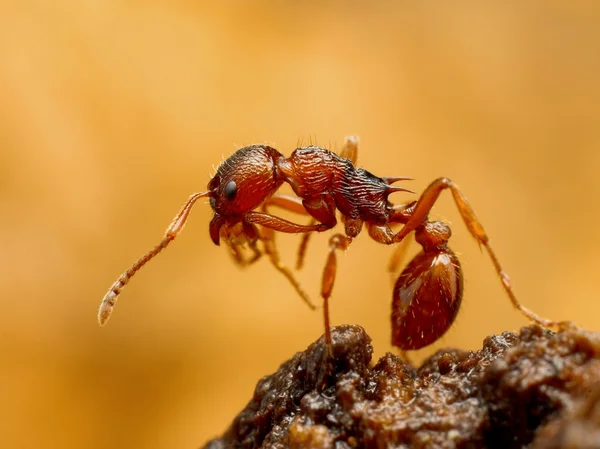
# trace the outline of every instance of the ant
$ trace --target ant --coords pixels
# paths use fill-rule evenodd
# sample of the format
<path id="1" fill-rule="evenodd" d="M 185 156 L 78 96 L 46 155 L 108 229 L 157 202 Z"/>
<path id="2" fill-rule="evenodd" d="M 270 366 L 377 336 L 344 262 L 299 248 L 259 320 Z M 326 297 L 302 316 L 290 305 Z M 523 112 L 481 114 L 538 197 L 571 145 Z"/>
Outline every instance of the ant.
<path id="1" fill-rule="evenodd" d="M 143 256 L 112 285 L 102 301 L 98 313 L 99 325 L 104 325 L 110 317 L 120 292 L 138 270 L 170 244 L 184 228 L 190 212 L 197 200 L 208 197 L 214 215 L 209 225 L 210 238 L 218 246 L 223 239 L 228 246 L 236 263 L 241 266 L 251 265 L 264 254 L 268 256 L 273 266 L 287 278 L 310 309 L 316 309 L 290 269 L 281 262 L 274 240 L 275 232 L 304 234 L 298 253 L 297 268 L 301 268 L 310 234 L 331 229 L 337 224 L 336 211 L 340 213 L 345 232 L 331 235 L 321 286 L 323 302 L 326 346 L 331 349 L 329 302 L 337 271 L 337 252 L 347 249 L 365 225 L 370 237 L 377 242 L 388 245 L 401 243 L 412 231 L 422 249 L 402 271 L 394 285 L 392 309 L 392 343 L 403 351 L 420 349 L 436 341 L 448 330 L 457 315 L 463 294 L 463 277 L 459 259 L 447 245 L 451 235 L 450 226 L 440 221 L 430 221 L 427 216 L 443 190 L 449 190 L 468 230 L 480 246 L 485 247 L 512 305 L 530 320 L 546 328 L 564 324 L 542 318 L 521 304 L 514 294 L 509 277 L 502 269 L 481 223 L 457 185 L 446 177 L 434 179 L 416 201 L 394 206 L 387 197 L 394 192 L 413 192 L 394 183 L 411 179 L 404 177 L 378 177 L 357 166 L 358 137 L 347 137 L 339 155 L 329 150 L 313 145 L 296 149 L 289 158 L 267 145 L 251 145 L 239 149 L 219 166 L 209 183 L 207 191 L 191 195 L 168 227 L 160 243 Z M 272 206 L 311 217 L 309 225 L 297 224 L 268 213 Z M 390 262 L 390 271 L 395 271 L 400 262 L 403 249 L 399 244 Z M 288 183 L 296 196 L 276 193 L 282 183 Z M 245 254 L 241 247 L 247 244 L 252 254 Z M 403 225 L 396 233 L 392 228 L 396 225 Z"/>

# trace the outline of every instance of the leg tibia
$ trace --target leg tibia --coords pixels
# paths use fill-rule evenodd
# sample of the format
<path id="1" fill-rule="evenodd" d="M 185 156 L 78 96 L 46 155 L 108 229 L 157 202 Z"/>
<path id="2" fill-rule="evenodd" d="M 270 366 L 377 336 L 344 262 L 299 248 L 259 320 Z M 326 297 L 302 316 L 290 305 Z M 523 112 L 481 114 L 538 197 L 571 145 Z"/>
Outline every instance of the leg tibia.
<path id="1" fill-rule="evenodd" d="M 339 250 L 343 250 L 347 249 L 352 240 L 349 238 L 341 234 L 335 234 L 330 238 L 329 245 L 329 251 L 326 263 L 323 272 L 321 292 L 324 301 L 323 305 L 324 309 L 325 341 L 330 348 L 331 344 L 331 336 L 329 312 L 329 308 L 328 304 L 333 288 L 336 276 L 337 264 L 336 252 Z"/>

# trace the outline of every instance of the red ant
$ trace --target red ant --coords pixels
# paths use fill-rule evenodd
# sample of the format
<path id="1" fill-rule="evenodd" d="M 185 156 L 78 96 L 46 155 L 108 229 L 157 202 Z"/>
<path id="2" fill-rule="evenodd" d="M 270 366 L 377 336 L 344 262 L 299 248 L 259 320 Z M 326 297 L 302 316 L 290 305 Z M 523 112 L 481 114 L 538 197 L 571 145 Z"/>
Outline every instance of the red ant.
<path id="1" fill-rule="evenodd" d="M 102 326 L 108 321 L 122 288 L 139 269 L 167 246 L 182 231 L 193 206 L 198 199 L 208 197 L 214 214 L 209 226 L 210 238 L 218 246 L 222 238 L 229 246 L 236 263 L 243 266 L 253 263 L 265 253 L 276 268 L 286 277 L 309 306 L 315 308 L 289 268 L 281 263 L 275 244 L 274 231 L 305 234 L 298 255 L 297 268 L 301 267 L 310 233 L 332 229 L 337 224 L 336 211 L 340 212 L 345 233 L 336 233 L 329 240 L 329 251 L 323 274 L 321 292 L 324 302 L 325 343 L 331 347 L 331 337 L 328 302 L 331 295 L 337 270 L 336 252 L 347 249 L 366 223 L 368 235 L 377 242 L 389 245 L 399 243 L 412 232 L 423 249 L 403 270 L 395 283 L 392 310 L 392 343 L 403 350 L 421 349 L 439 339 L 449 329 L 457 314 L 463 294 L 463 277 L 458 257 L 446 246 L 451 234 L 449 226 L 439 221 L 429 221 L 428 214 L 443 190 L 449 189 L 467 228 L 478 244 L 485 247 L 512 305 L 530 320 L 547 328 L 562 324 L 544 319 L 520 304 L 513 291 L 508 275 L 503 271 L 480 222 L 456 184 L 448 178 L 438 178 L 427 187 L 417 201 L 395 206 L 387 199 L 391 193 L 410 190 L 392 184 L 411 178 L 401 177 L 380 178 L 356 166 L 358 138 L 348 137 L 340 155 L 316 146 L 297 148 L 288 159 L 273 148 L 266 145 L 252 145 L 240 149 L 222 163 L 209 183 L 207 191 L 191 195 L 168 228 L 161 242 L 141 258 L 112 285 L 99 306 L 98 320 Z M 311 223 L 306 225 L 297 224 L 267 213 L 272 206 L 312 217 Z M 290 185 L 297 197 L 275 193 L 284 182 Z M 392 256 L 391 271 L 399 264 L 401 248 Z M 241 249 L 246 243 L 253 254 L 248 258 Z M 392 225 L 403 225 L 397 233 L 392 230 Z"/>

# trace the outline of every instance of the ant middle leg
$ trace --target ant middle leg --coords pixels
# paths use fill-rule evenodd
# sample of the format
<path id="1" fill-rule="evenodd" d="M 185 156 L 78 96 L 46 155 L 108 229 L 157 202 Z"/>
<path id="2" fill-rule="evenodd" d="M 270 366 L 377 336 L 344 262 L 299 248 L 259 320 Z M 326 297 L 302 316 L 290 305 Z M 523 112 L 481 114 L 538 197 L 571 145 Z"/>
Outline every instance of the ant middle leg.
<path id="1" fill-rule="evenodd" d="M 331 351 L 331 334 L 329 310 L 329 299 L 331 295 L 336 277 L 337 267 L 337 261 L 336 252 L 340 250 L 347 250 L 353 238 L 337 233 L 332 236 L 329 241 L 329 251 L 324 269 L 322 278 L 321 295 L 323 298 L 325 337 L 325 343 L 329 351 Z"/>
<path id="2" fill-rule="evenodd" d="M 324 193 L 313 198 L 302 200 L 303 206 L 312 217 L 310 224 L 313 225 L 320 222 L 327 224 L 331 229 L 337 224 L 336 213 L 336 205 L 332 195 L 328 193 Z M 310 236 L 309 234 L 304 234 L 303 236 L 297 252 L 296 269 L 299 270 L 303 267 L 307 248 L 309 242 Z"/>
<path id="3" fill-rule="evenodd" d="M 484 246 L 490 258 L 506 292 L 513 306 L 530 320 L 546 328 L 564 326 L 565 323 L 549 320 L 541 317 L 521 304 L 516 297 L 509 277 L 503 270 L 490 244 L 489 239 L 481 223 L 464 195 L 455 183 L 448 178 L 438 178 L 431 183 L 420 196 L 408 220 L 404 214 L 393 214 L 391 221 L 395 221 L 405 223 L 398 233 L 393 236 L 393 243 L 401 242 L 404 238 L 427 220 L 427 216 L 443 190 L 450 189 L 456 205 L 467 228 L 478 244 Z"/>
<path id="4" fill-rule="evenodd" d="M 257 225 L 243 221 L 231 227 L 225 227 L 220 230 L 229 247 L 234 260 L 239 266 L 247 266 L 257 261 L 263 254 L 257 246 L 258 240 L 263 241 L 264 251 L 275 268 L 286 277 L 306 304 L 313 310 L 316 309 L 315 305 L 310 301 L 309 297 L 288 267 L 281 262 L 274 240 L 275 234 L 273 230 L 268 228 L 263 228 L 260 234 Z M 245 255 L 242 246 L 247 243 L 253 254 L 248 257 Z"/>
<path id="5" fill-rule="evenodd" d="M 332 342 L 331 335 L 329 311 L 329 299 L 333 289 L 337 268 L 337 264 L 336 251 L 347 249 L 354 236 L 356 236 L 362 227 L 362 220 L 354 219 L 345 222 L 347 236 L 342 234 L 336 234 L 331 237 L 329 241 L 330 250 L 327 259 L 323 272 L 321 292 L 323 299 L 325 338 L 325 344 L 330 354 Z M 315 226 L 322 226 L 328 229 L 333 227 L 337 224 L 336 213 L 336 206 L 334 198 L 329 193 L 325 193 L 311 198 L 306 198 L 302 200 L 302 205 L 306 212 L 312 216 L 315 222 L 320 224 L 312 224 L 305 227 L 309 228 Z M 277 205 L 281 205 L 282 198 L 279 196 Z M 297 208 L 298 203 L 294 200 L 294 208 Z M 301 246 L 302 250 L 306 248 Z"/>
<path id="6" fill-rule="evenodd" d="M 405 237 L 401 243 L 397 245 L 393 251 L 392 255 L 388 264 L 388 273 L 390 277 L 391 286 L 393 287 L 395 285 L 397 277 L 400 271 L 399 267 L 403 265 L 411 240 Z"/>
<path id="7" fill-rule="evenodd" d="M 263 228 L 262 232 L 259 238 L 263 243 L 265 252 L 275 269 L 281 273 L 292 285 L 304 302 L 308 305 L 311 310 L 315 310 L 316 306 L 313 304 L 308 295 L 301 286 L 291 270 L 281 261 L 275 242 L 275 234 L 273 230 L 268 228 Z"/>

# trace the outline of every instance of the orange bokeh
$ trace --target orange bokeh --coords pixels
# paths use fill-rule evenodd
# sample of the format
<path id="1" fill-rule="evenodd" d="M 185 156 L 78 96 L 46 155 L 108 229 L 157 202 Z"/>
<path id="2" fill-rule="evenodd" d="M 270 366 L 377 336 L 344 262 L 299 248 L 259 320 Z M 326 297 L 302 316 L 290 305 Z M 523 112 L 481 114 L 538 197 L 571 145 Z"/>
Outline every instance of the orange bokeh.
<path id="1" fill-rule="evenodd" d="M 360 135 L 359 165 L 381 176 L 412 176 L 410 187 L 420 192 L 435 176 L 449 176 L 461 186 L 488 232 L 522 303 L 544 316 L 572 320 L 593 329 L 600 327 L 598 291 L 600 128 L 600 7 L 576 4 L 503 2 L 495 5 L 386 2 L 341 2 L 324 7 L 318 2 L 219 2 L 205 7 L 192 2 L 94 2 L 63 0 L 0 3 L 0 204 L 3 241 L 0 262 L 2 368 L 0 380 L 2 446 L 9 448 L 195 448 L 222 431 L 250 398 L 256 381 L 322 334 L 321 312 L 311 312 L 265 260 L 243 271 L 234 266 L 226 250 L 210 243 L 207 227 L 211 214 L 208 204 L 197 204 L 184 233 L 167 251 L 140 272 L 123 293 L 112 320 L 102 330 L 95 321 L 99 300 L 118 275 L 154 244 L 190 193 L 203 190 L 215 166 L 238 146 L 265 141 L 289 155 L 300 141 L 338 148 L 346 135 Z M 465 272 L 465 299 L 456 323 L 441 341 L 417 354 L 418 359 L 445 345 L 476 349 L 484 336 L 527 324 L 511 307 L 490 264 L 464 228 L 448 194 L 434 210 L 453 225 L 452 247 L 459 253 Z M 391 250 L 362 235 L 339 261 L 339 277 L 330 303 L 333 323 L 361 323 L 373 338 L 377 357 L 390 349 L 391 288 L 386 269 Z M 328 236 L 318 236 L 311 242 L 306 268 L 298 275 L 316 302 Z M 278 240 L 284 260 L 292 265 L 298 236 L 283 236 Z M 394 202 L 409 201 L 413 196 L 397 193 Z"/>

